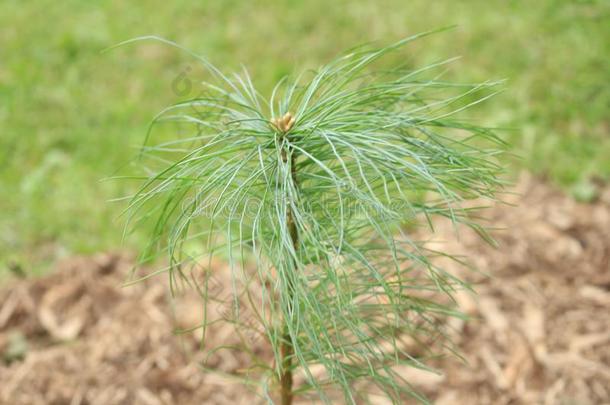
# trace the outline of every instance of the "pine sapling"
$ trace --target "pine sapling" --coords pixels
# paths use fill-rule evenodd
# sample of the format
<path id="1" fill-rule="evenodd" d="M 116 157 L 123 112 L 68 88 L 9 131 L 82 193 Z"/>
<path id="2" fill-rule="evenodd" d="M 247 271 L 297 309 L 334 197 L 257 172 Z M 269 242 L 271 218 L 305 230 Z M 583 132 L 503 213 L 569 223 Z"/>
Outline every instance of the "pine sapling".
<path id="1" fill-rule="evenodd" d="M 415 237 L 417 223 L 431 224 L 436 216 L 485 232 L 462 202 L 476 198 L 492 199 L 501 185 L 497 160 L 499 140 L 491 130 L 459 119 L 461 112 L 493 95 L 497 83 L 465 84 L 442 81 L 439 71 L 452 59 L 417 68 L 380 69 L 385 55 L 399 55 L 407 44 L 427 34 L 420 34 L 383 47 L 358 47 L 317 70 L 279 81 L 268 98 L 257 92 L 247 72 L 227 76 L 205 59 L 193 54 L 211 76 L 198 96 L 172 105 L 155 117 L 138 162 L 148 171 L 128 207 L 129 221 L 136 224 L 152 221 L 152 241 L 141 257 L 149 261 L 161 252 L 170 261 L 167 270 L 173 289 L 180 280 L 199 287 L 204 305 L 210 300 L 209 279 L 211 272 L 206 267 L 213 256 L 229 262 L 231 270 L 231 310 L 237 335 L 251 329 L 265 338 L 275 360 L 271 363 L 257 356 L 246 338 L 240 348 L 253 356 L 247 377 L 261 383 L 256 392 L 269 403 L 290 404 L 299 397 L 335 404 L 339 396 L 348 404 L 372 401 L 372 392 L 400 405 L 408 397 L 427 402 L 399 372 L 408 366 L 427 370 L 424 360 L 433 354 L 426 345 L 442 333 L 443 317 L 461 315 L 446 297 L 469 285 L 437 265 L 436 257 L 448 255 L 430 249 Z M 189 132 L 153 142 L 152 130 L 165 121 L 185 123 Z M 244 305 L 251 314 L 247 322 L 243 320 Z M 201 326 L 205 331 L 210 322 L 206 315 Z M 203 266 L 202 274 L 191 274 Z"/>

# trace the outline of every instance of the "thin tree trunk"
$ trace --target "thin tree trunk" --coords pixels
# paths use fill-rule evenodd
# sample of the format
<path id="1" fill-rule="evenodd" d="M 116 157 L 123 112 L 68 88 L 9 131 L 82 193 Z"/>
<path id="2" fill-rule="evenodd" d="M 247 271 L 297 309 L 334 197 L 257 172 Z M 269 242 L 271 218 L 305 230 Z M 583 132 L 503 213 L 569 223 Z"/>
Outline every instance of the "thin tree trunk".
<path id="1" fill-rule="evenodd" d="M 293 400 L 293 394 L 292 390 L 293 382 L 292 368 L 294 351 L 292 343 L 292 339 L 289 331 L 288 320 L 284 319 L 283 331 L 280 349 L 281 362 L 282 366 L 282 372 L 280 380 L 281 388 L 281 405 L 291 405 Z M 296 254 L 298 247 L 298 233 L 291 206 L 287 206 L 287 221 L 288 229 L 294 250 Z M 297 187 L 295 161 L 295 154 L 292 150 L 290 163 L 291 173 L 291 178 L 296 189 Z M 288 277 L 288 306 L 290 311 L 292 308 L 292 301 L 294 290 L 290 277 Z M 286 149 L 282 149 L 282 157 L 285 164 L 287 162 Z M 293 269 L 296 269 L 296 262 L 295 260 Z"/>

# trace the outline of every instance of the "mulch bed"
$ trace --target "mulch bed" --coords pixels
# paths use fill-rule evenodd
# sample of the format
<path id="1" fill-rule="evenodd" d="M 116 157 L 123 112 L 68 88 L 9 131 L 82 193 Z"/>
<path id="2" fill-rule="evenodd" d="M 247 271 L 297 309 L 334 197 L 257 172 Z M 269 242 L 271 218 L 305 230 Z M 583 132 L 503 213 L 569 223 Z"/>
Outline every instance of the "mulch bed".
<path id="1" fill-rule="evenodd" d="M 610 189 L 592 204 L 581 204 L 539 181 L 525 177 L 516 188 L 516 194 L 507 197 L 515 206 L 499 205 L 485 213 L 493 225 L 504 229 L 493 233 L 501 247 L 496 250 L 467 229 L 456 240 L 452 226 L 439 222 L 431 243 L 443 242 L 443 249 L 468 256 L 481 272 L 467 272 L 457 267 L 452 270 L 473 283 L 478 295 L 457 294 L 459 304 L 473 319 L 468 322 L 449 320 L 450 334 L 466 361 L 448 355 L 435 363 L 439 375 L 406 369 L 408 379 L 438 404 L 610 404 Z M 129 287 L 121 287 L 134 261 L 126 254 L 101 254 L 91 257 L 76 257 L 59 264 L 57 270 L 44 278 L 12 281 L 0 289 L 0 404 L 22 405 L 33 404 L 144 404 L 249 404 L 264 403 L 230 375 L 248 364 L 240 352 L 220 351 L 210 356 L 199 349 L 200 337 L 197 331 L 178 337 L 172 330 L 196 325 L 202 314 L 201 302 L 193 291 L 170 299 L 166 277 L 155 277 Z M 219 324 L 209 329 L 209 345 L 230 344 L 235 337 L 232 326 Z M 221 373 L 205 372 L 199 367 L 203 362 Z M 223 263 L 215 263 L 219 275 L 227 273 Z M 259 354 L 265 358 L 267 349 L 261 339 Z"/>

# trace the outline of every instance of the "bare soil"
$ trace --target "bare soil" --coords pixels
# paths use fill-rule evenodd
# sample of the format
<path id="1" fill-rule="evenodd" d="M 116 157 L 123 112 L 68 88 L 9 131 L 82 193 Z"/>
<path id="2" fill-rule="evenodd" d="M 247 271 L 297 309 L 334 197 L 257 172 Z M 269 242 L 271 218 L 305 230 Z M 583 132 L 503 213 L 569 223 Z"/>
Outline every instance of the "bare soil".
<path id="1" fill-rule="evenodd" d="M 465 360 L 448 355 L 434 364 L 440 374 L 405 369 L 408 379 L 438 404 L 610 404 L 610 189 L 592 204 L 579 203 L 539 181 L 525 177 L 508 198 L 513 205 L 500 204 L 485 214 L 499 230 L 493 233 L 501 247 L 494 249 L 469 230 L 462 231 L 457 241 L 452 227 L 440 221 L 432 243 L 443 242 L 443 249 L 468 256 L 481 273 L 453 270 L 473 283 L 478 294 L 458 293 L 457 300 L 472 321 L 449 320 L 451 335 Z M 254 404 L 260 402 L 250 390 L 230 376 L 247 365 L 241 353 L 225 350 L 209 355 L 199 349 L 200 337 L 197 332 L 178 337 L 172 330 L 196 325 L 202 314 L 201 304 L 195 293 L 184 294 L 177 299 L 170 299 L 166 277 L 155 277 L 129 287 L 121 287 L 134 261 L 125 254 L 101 254 L 91 257 L 75 257 L 60 264 L 55 272 L 44 278 L 12 281 L 0 289 L 0 404 L 14 405 L 43 404 L 143 404 Z M 235 339 L 233 327 L 220 325 L 209 330 L 210 345 L 229 344 Z M 199 365 L 205 363 L 219 372 L 204 372 Z M 260 340 L 259 355 L 267 356 L 264 340 Z M 223 263 L 215 263 L 219 275 L 226 273 Z"/>

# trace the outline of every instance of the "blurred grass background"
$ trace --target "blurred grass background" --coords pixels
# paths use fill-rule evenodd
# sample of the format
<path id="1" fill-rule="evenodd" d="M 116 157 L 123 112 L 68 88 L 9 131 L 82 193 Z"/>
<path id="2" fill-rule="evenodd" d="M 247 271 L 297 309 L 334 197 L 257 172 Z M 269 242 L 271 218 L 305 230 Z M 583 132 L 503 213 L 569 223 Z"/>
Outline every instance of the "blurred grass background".
<path id="1" fill-rule="evenodd" d="M 151 34 L 168 38 L 204 56 L 228 72 L 247 66 L 256 84 L 265 94 L 281 76 L 324 63 L 346 48 L 374 40 L 387 42 L 423 31 L 456 24 L 457 29 L 413 43 L 405 56 L 418 65 L 454 56 L 462 56 L 446 77 L 464 82 L 507 78 L 506 91 L 470 113 L 478 122 L 511 128 L 503 134 L 521 159 L 513 163 L 514 172 L 523 169 L 534 171 L 583 199 L 592 197 L 591 182 L 610 179 L 610 1 L 606 0 L 467 0 L 379 0 L 171 1 L 149 0 L 140 2 L 63 0 L 1 0 L 0 15 L 0 274 L 10 267 L 23 269 L 26 273 L 40 273 L 61 256 L 116 248 L 121 245 L 122 221 L 117 218 L 124 205 L 107 201 L 129 193 L 130 183 L 99 180 L 111 176 L 133 157 L 155 112 L 181 98 L 180 82 L 186 75 L 195 82 L 202 74 L 193 60 L 171 48 L 156 43 L 142 43 L 101 54 L 101 50 L 128 38 Z M 127 247 L 137 247 L 146 235 L 135 235 L 128 240 Z"/>

